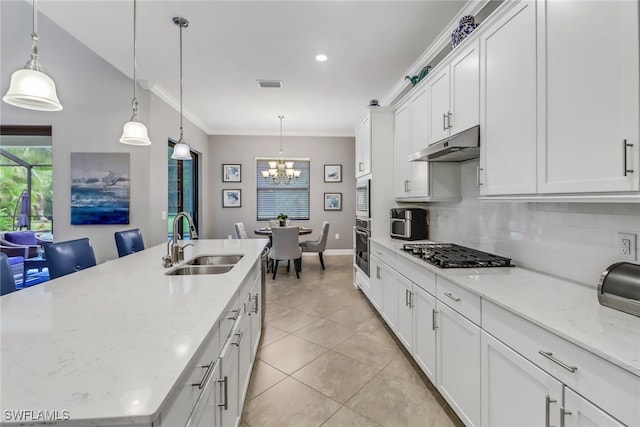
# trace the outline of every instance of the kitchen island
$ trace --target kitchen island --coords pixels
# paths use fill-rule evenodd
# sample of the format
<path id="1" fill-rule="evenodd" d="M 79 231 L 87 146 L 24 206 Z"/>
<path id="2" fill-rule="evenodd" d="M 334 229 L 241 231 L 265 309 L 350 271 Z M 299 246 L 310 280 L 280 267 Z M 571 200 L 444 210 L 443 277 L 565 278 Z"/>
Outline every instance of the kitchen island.
<path id="1" fill-rule="evenodd" d="M 266 238 L 236 240 L 197 240 L 184 249 L 186 262 L 199 255 L 243 255 L 230 271 L 221 274 L 167 276 L 161 260 L 168 250 L 164 244 L 4 296 L 0 300 L 1 341 L 0 402 L 2 425 L 36 425 L 51 421 L 63 426 L 169 425 L 167 412 L 191 414 L 191 409 L 178 408 L 173 402 L 191 380 L 192 370 L 204 351 L 205 344 L 219 354 L 232 330 L 230 326 L 222 328 L 230 310 L 235 312 L 234 322 L 241 315 L 238 306 L 246 312 L 258 313 L 259 295 L 244 296 L 245 288 L 260 282 L 261 255 L 267 242 Z M 198 382 L 204 373 L 203 366 L 196 366 Z M 260 321 L 251 335 L 259 338 Z"/>

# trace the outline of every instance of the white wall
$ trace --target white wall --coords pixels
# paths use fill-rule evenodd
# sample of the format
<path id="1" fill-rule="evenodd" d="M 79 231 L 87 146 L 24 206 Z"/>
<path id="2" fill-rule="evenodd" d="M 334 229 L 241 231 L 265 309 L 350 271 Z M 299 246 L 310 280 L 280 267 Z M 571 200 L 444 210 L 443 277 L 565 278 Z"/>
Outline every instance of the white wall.
<path id="1" fill-rule="evenodd" d="M 90 237 L 99 262 L 117 257 L 113 232 L 129 228 L 141 228 L 146 247 L 166 241 L 166 220 L 161 220 L 161 212 L 167 210 L 167 144 L 169 136 L 177 139 L 179 128 L 179 113 L 148 91 L 138 90 L 141 120 L 147 124 L 153 145 L 149 147 L 134 147 L 118 143 L 123 124 L 131 117 L 132 81 L 45 17 L 39 15 L 39 51 L 43 70 L 55 80 L 63 109 L 59 112 L 39 112 L 17 108 L 0 102 L 0 118 L 3 125 L 52 125 L 54 203 L 53 208 L 55 241 L 60 241 L 84 237 Z M 130 180 L 131 186 L 130 225 L 70 225 L 70 152 L 130 152 Z M 29 58 L 31 47 L 30 33 L 32 14 L 31 4 L 21 1 L 1 1 L 0 5 L 1 33 L 0 89 L 3 95 L 7 91 L 11 74 L 23 66 Z M 206 158 L 208 150 L 207 135 L 187 121 L 185 125 L 185 139 Z M 206 210 L 209 205 L 208 192 L 201 196 L 203 237 L 210 228 Z M 210 179 L 205 171 L 202 176 L 204 181 Z"/>
<path id="2" fill-rule="evenodd" d="M 462 192 L 463 200 L 457 203 L 434 203 L 421 206 L 429 210 L 431 218 L 430 239 L 441 242 L 451 242 L 513 258 L 516 265 L 530 268 L 595 287 L 602 271 L 611 264 L 620 260 L 617 256 L 617 232 L 632 232 L 640 235 L 640 204 L 599 203 L 515 202 L 483 201 L 477 199 L 479 194 L 476 179 L 477 159 L 461 163 Z"/>
<path id="3" fill-rule="evenodd" d="M 283 145 L 287 157 L 310 158 L 310 221 L 295 221 L 295 223 L 313 228 L 315 233 L 308 238 L 316 238 L 324 220 L 331 222 L 327 245 L 328 249 L 352 249 L 352 231 L 355 215 L 355 141 L 353 137 L 310 137 L 284 136 Z M 211 170 L 212 178 L 209 182 L 212 193 L 210 211 L 212 215 L 213 227 L 212 238 L 224 238 L 233 233 L 233 223 L 243 222 L 250 237 L 256 237 L 252 231 L 256 228 L 265 226 L 265 222 L 258 222 L 256 218 L 256 157 L 272 157 L 277 155 L 279 148 L 279 136 L 210 136 L 211 151 L 207 167 Z M 242 208 L 222 208 L 222 189 L 242 189 Z M 242 165 L 242 183 L 222 183 L 222 164 L 238 164 Z M 342 164 L 342 183 L 324 183 L 324 164 Z M 324 192 L 342 192 L 342 211 L 324 211 Z M 336 232 L 340 234 L 340 239 L 335 239 Z"/>

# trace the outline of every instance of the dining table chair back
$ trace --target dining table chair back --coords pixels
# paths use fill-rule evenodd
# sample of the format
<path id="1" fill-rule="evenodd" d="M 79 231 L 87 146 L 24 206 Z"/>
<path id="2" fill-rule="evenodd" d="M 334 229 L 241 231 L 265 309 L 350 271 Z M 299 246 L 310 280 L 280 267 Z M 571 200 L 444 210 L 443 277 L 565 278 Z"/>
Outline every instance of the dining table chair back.
<path id="1" fill-rule="evenodd" d="M 248 236 L 243 222 L 237 222 L 239 223 L 234 223 L 234 230 L 236 239 L 248 239 Z"/>
<path id="2" fill-rule="evenodd" d="M 272 246 L 269 253 L 269 257 L 274 261 L 273 270 L 273 279 L 275 279 L 279 262 L 279 261 L 288 260 L 288 269 L 290 264 L 290 260 L 294 260 L 294 266 L 297 278 L 299 278 L 299 273 L 301 269 L 301 262 L 302 252 L 299 243 L 298 236 L 299 231 L 298 227 L 276 227 L 272 229 Z"/>
<path id="3" fill-rule="evenodd" d="M 15 280 L 13 274 L 13 273 L 7 254 L 0 252 L 0 296 L 13 292 L 16 290 Z"/>
<path id="4" fill-rule="evenodd" d="M 131 229 L 113 233 L 114 234 L 116 245 L 119 257 L 123 257 L 145 249 L 143 238 L 140 229 Z"/>
<path id="5" fill-rule="evenodd" d="M 320 263 L 323 270 L 325 269 L 323 258 L 323 252 L 325 251 L 326 247 L 329 229 L 330 223 L 325 220 L 322 225 L 321 232 L 317 240 L 305 241 L 300 243 L 301 248 L 303 252 L 317 252 L 319 256 Z"/>
<path id="6" fill-rule="evenodd" d="M 87 237 L 81 239 L 45 244 L 44 250 L 50 277 L 52 279 L 73 273 L 96 265 L 96 261 L 95 254 L 90 241 Z"/>

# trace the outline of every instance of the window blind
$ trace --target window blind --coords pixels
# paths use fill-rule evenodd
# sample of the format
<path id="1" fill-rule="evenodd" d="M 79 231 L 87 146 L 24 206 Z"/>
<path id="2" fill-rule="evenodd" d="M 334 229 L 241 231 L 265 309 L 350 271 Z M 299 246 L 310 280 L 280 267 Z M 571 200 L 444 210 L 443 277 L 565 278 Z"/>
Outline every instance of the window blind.
<path id="1" fill-rule="evenodd" d="M 290 220 L 308 220 L 310 209 L 309 205 L 310 201 L 309 190 L 309 175 L 310 161 L 295 160 L 294 168 L 301 171 L 301 175 L 297 180 L 293 178 L 289 184 L 281 183 L 277 185 L 273 182 L 271 178 L 267 179 L 263 178 L 262 171 L 269 170 L 268 159 L 261 159 L 256 160 L 257 206 L 257 221 L 275 219 L 281 213 L 287 214 Z"/>

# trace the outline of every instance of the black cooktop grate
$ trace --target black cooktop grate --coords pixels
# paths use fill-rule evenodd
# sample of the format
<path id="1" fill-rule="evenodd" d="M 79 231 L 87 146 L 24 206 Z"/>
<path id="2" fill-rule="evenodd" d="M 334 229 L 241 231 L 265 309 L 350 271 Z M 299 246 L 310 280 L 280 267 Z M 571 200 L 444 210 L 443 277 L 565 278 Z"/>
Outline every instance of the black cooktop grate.
<path id="1" fill-rule="evenodd" d="M 511 259 L 454 244 L 446 243 L 436 243 L 432 244 L 424 243 L 407 243 L 403 245 L 403 250 L 411 253 L 415 256 L 423 259 L 428 262 L 441 268 L 462 268 L 495 267 L 508 267 L 512 266 Z"/>

